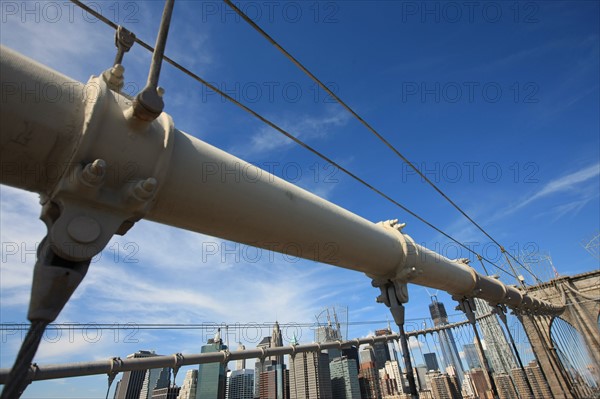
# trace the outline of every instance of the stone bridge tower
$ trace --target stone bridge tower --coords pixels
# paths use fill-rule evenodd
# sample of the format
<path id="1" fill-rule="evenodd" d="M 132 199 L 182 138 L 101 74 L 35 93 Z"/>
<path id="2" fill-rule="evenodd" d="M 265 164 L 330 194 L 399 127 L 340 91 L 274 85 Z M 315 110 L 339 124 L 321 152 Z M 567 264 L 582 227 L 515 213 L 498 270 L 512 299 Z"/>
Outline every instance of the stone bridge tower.
<path id="1" fill-rule="evenodd" d="M 600 269 L 591 272 L 570 276 L 560 277 L 535 286 L 528 287 L 528 291 L 538 298 L 558 304 L 566 304 L 566 310 L 559 317 L 571 325 L 582 337 L 593 364 L 590 371 L 600 383 L 600 331 L 598 322 L 600 314 Z M 551 334 L 551 328 L 554 318 L 547 316 L 522 315 L 520 317 L 534 352 L 556 399 L 582 398 L 582 396 L 574 386 L 559 358 Z"/>

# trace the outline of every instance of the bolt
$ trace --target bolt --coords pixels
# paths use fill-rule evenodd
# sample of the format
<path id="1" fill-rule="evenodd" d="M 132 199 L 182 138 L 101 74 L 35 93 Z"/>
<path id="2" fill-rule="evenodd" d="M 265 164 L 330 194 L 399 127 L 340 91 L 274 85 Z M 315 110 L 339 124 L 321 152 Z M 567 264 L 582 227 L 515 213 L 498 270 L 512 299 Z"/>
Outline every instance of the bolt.
<path id="1" fill-rule="evenodd" d="M 124 73 L 124 67 L 120 64 L 115 64 L 111 69 L 111 74 L 115 77 L 119 78 L 123 77 Z"/>
<path id="2" fill-rule="evenodd" d="M 399 231 L 401 231 L 406 225 L 406 223 L 399 223 L 399 224 L 395 224 L 394 228 L 395 228 Z M 397 223 L 397 219 L 396 222 Z"/>
<path id="3" fill-rule="evenodd" d="M 154 193 L 158 184 L 157 179 L 151 177 L 137 183 L 134 189 L 134 194 L 138 199 L 145 200 L 150 199 Z"/>
<path id="4" fill-rule="evenodd" d="M 157 184 L 157 180 L 154 178 L 149 178 L 142 182 L 142 185 L 143 189 L 149 192 L 154 192 L 154 191 L 156 188 Z"/>
<path id="5" fill-rule="evenodd" d="M 159 88 L 158 86 L 156 90 L 158 95 L 158 96 L 162 98 L 164 96 L 165 90 L 165 89 L 159 86 Z"/>
<path id="6" fill-rule="evenodd" d="M 106 168 L 106 162 L 101 159 L 97 159 L 92 163 L 90 163 L 85 166 L 81 174 L 81 178 L 84 183 L 88 185 L 96 185 L 100 183 L 103 179 L 105 174 Z"/>

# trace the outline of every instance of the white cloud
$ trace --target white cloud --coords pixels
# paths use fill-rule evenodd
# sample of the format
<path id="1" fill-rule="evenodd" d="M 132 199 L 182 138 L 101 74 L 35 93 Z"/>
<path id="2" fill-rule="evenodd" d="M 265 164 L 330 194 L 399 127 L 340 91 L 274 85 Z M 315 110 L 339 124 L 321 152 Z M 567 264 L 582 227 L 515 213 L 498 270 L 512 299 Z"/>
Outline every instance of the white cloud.
<path id="1" fill-rule="evenodd" d="M 553 180 L 548 183 L 540 190 L 515 206 L 513 209 L 516 210 L 528 205 L 533 202 L 542 198 L 556 194 L 571 191 L 581 184 L 587 182 L 587 181 L 596 177 L 600 174 L 600 164 L 597 163 Z"/>
<path id="2" fill-rule="evenodd" d="M 294 117 L 287 117 L 282 121 L 278 121 L 277 118 L 267 118 L 273 121 L 283 129 L 304 142 L 314 139 L 320 139 L 332 133 L 335 129 L 346 125 L 350 118 L 349 114 L 345 110 L 341 109 L 335 111 L 330 108 L 325 116 L 317 117 L 312 116 Z M 297 144 L 277 131 L 267 126 L 263 126 L 250 138 L 250 142 L 247 146 L 231 148 L 231 152 L 235 153 L 243 158 L 248 158 L 253 156 L 287 148 L 297 145 Z"/>

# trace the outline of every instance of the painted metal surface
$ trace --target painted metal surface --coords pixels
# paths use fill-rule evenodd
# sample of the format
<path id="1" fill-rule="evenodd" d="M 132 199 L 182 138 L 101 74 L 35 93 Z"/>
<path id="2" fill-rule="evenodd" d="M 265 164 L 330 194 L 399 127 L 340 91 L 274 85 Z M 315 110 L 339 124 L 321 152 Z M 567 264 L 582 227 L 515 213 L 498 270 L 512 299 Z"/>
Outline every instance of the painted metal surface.
<path id="1" fill-rule="evenodd" d="M 109 90 L 101 78 L 93 79 L 85 86 L 3 47 L 2 58 L 1 156 L 2 170 L 0 183 L 40 193 L 45 202 L 61 201 L 64 179 L 98 160 L 104 161 L 109 170 L 133 163 L 134 169 L 131 176 L 117 176 L 101 183 L 97 191 L 69 189 L 67 197 L 78 205 L 77 212 L 71 214 L 59 234 L 91 247 L 103 243 L 107 235 L 125 232 L 124 223 L 132 224 L 142 217 L 156 222 L 366 273 L 375 280 L 417 284 L 446 291 L 457 297 L 481 297 L 493 304 L 504 303 L 513 308 L 544 313 L 560 313 L 563 308 L 540 300 L 510 287 L 495 279 L 477 274 L 464 260 L 450 260 L 417 244 L 407 235 L 401 232 L 403 226 L 394 221 L 375 224 L 225 152 L 174 128 L 166 114 L 153 121 L 138 121 L 132 114 L 131 99 Z M 74 95 L 56 101 L 32 103 L 19 88 L 34 84 L 45 85 L 56 84 L 73 87 Z M 155 179 L 149 196 L 136 197 L 136 187 L 143 188 L 148 179 Z M 105 215 L 120 214 L 108 227 L 101 217 Z M 85 234 L 86 225 L 100 229 L 98 234 Z M 6 92 L 4 82 L 15 84 L 16 89 Z M 26 174 L 31 168 L 40 171 L 33 176 Z M 58 170 L 52 176 L 48 172 L 57 165 Z M 69 229 L 74 222 L 75 240 Z"/>

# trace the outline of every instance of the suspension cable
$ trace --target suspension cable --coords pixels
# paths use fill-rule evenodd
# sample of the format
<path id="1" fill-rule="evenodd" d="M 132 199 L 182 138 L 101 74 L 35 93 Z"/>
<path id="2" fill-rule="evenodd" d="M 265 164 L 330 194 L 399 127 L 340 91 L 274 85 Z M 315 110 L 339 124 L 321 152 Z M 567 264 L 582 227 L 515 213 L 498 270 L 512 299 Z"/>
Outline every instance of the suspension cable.
<path id="1" fill-rule="evenodd" d="M 382 135 L 329 88 L 318 78 L 265 31 L 230 0 L 222 0 L 251 26 L 293 63 L 334 99 L 384 144 L 412 169 L 435 190 L 457 210 L 475 226 L 504 252 L 504 247 L 496 240 L 479 224 L 471 217 L 432 181 L 413 163 Z M 525 268 L 519 260 L 509 253 L 509 256 L 535 278 L 538 279 L 534 274 Z"/>

